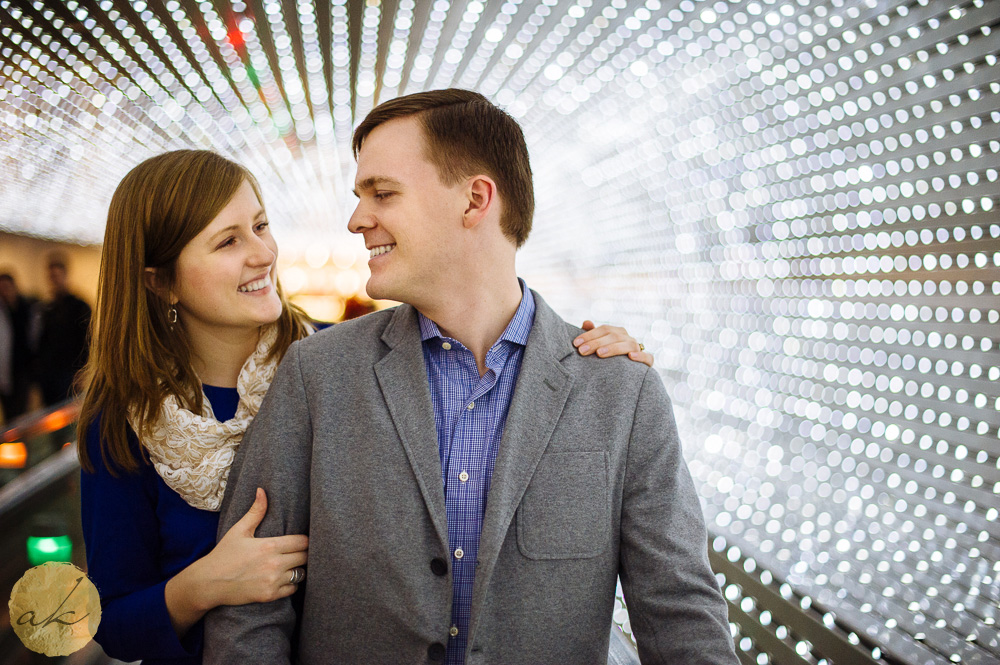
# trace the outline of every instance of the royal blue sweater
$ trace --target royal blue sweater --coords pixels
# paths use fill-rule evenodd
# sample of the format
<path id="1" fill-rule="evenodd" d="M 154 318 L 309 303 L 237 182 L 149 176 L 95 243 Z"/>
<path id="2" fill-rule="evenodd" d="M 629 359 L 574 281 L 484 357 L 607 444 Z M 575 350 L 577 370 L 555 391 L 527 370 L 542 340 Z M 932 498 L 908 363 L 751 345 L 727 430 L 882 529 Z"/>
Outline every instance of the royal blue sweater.
<path id="1" fill-rule="evenodd" d="M 212 550 L 215 545 L 219 513 L 192 508 L 162 480 L 151 464 L 143 463 L 138 473 L 111 476 L 99 452 L 99 420 L 91 424 L 87 433 L 87 447 L 96 473 L 81 473 L 82 520 L 89 576 L 98 589 L 102 604 L 102 617 L 95 639 L 112 658 L 127 662 L 141 660 L 148 665 L 201 665 L 202 659 L 203 622 L 199 620 L 180 640 L 172 626 L 166 606 L 164 591 L 167 581 L 186 567 Z M 223 422 L 235 416 L 239 398 L 236 388 L 203 387 L 218 419 Z M 128 440 L 139 460 L 139 442 L 130 430 Z"/>

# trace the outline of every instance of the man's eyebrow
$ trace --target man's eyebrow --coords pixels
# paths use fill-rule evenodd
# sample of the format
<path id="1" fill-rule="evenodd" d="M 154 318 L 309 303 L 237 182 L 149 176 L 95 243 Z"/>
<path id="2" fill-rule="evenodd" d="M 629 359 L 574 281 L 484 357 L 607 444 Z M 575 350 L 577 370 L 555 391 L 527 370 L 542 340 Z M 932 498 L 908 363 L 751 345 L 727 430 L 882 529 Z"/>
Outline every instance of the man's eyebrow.
<path id="1" fill-rule="evenodd" d="M 398 180 L 385 176 L 372 176 L 357 183 L 353 193 L 358 196 L 358 191 L 364 191 L 372 189 L 378 185 L 382 185 L 386 184 L 396 186 L 400 186 L 401 184 Z"/>

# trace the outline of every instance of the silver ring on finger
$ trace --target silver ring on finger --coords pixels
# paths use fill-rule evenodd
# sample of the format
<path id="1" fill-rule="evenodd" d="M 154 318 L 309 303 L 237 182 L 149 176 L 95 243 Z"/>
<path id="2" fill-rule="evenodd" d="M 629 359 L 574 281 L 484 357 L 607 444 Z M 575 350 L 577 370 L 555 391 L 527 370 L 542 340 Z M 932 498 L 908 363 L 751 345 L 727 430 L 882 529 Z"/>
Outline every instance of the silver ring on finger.
<path id="1" fill-rule="evenodd" d="M 291 574 L 289 584 L 296 585 L 305 580 L 306 574 L 305 570 L 302 568 L 295 568 L 291 570 Z"/>

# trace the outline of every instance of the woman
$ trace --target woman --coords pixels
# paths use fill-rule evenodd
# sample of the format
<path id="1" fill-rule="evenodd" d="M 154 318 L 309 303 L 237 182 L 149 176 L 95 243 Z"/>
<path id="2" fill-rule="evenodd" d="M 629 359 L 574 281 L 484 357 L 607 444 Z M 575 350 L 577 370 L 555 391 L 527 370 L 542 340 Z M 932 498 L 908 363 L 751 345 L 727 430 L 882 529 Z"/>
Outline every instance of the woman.
<path id="1" fill-rule="evenodd" d="M 83 521 L 90 577 L 101 592 L 103 615 L 96 639 L 114 659 L 152 663 L 201 663 L 202 616 L 213 607 L 271 601 L 293 594 L 307 555 L 308 537 L 299 535 L 257 539 L 253 535 L 267 508 L 263 490 L 248 513 L 216 544 L 219 509 L 234 452 L 261 402 L 278 362 L 291 343 L 312 332 L 306 315 L 285 300 L 276 278 L 277 247 L 270 233 L 256 180 L 245 168 L 211 152 L 185 150 L 158 155 L 140 164 L 123 179 L 111 201 L 103 251 L 96 321 L 89 366 L 90 387 L 84 401 L 79 427 Z M 589 354 L 620 355 L 638 346 L 624 331 L 602 326 L 582 334 L 575 343 Z M 651 355 L 634 351 L 631 358 L 651 364 Z"/>

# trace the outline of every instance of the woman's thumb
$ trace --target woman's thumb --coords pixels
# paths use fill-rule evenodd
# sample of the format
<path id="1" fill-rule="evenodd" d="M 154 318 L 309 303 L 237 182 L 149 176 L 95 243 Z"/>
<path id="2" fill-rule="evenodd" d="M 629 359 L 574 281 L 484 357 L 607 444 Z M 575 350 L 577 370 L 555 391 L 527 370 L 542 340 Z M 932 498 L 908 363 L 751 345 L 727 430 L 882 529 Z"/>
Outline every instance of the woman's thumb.
<path id="1" fill-rule="evenodd" d="M 239 528 L 241 532 L 252 537 L 266 513 L 267 509 L 267 499 L 265 491 L 261 488 L 257 488 L 256 494 L 254 502 L 248 511 L 239 521 L 235 526 Z"/>

